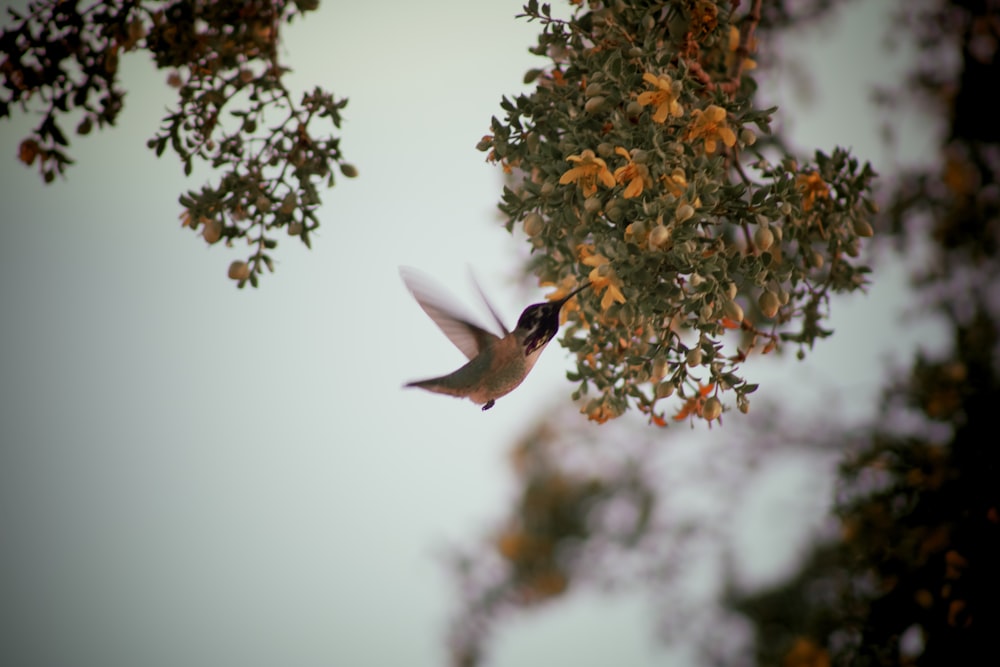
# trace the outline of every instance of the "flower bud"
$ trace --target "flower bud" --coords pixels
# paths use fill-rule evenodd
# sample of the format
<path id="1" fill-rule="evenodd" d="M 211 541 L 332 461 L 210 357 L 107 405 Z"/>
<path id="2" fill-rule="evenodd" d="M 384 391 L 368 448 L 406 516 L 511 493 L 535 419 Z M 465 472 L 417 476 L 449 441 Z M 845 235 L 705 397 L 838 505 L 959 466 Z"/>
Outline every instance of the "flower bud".
<path id="1" fill-rule="evenodd" d="M 341 163 L 340 166 L 340 170 L 343 175 L 348 178 L 354 178 L 358 176 L 358 172 L 357 168 L 353 165 L 349 163 Z"/>
<path id="2" fill-rule="evenodd" d="M 228 269 L 228 277 L 231 279 L 240 281 L 245 280 L 250 276 L 250 269 L 248 264 L 245 261 L 237 260 L 231 263 Z"/>
<path id="3" fill-rule="evenodd" d="M 663 357 L 657 357 L 653 363 L 651 372 L 651 376 L 653 380 L 658 382 L 665 377 L 667 370 L 667 360 Z"/>
<path id="4" fill-rule="evenodd" d="M 670 242 L 671 234 L 669 229 L 663 225 L 658 225 L 650 232 L 649 242 L 651 246 L 658 249 L 662 249 L 664 247 Z"/>
<path id="5" fill-rule="evenodd" d="M 734 300 L 728 299 L 723 302 L 723 314 L 728 318 L 736 322 L 742 322 L 744 317 L 743 309 Z"/>
<path id="6" fill-rule="evenodd" d="M 756 246 L 761 252 L 765 252 L 773 245 L 774 239 L 774 233 L 769 228 L 763 227 L 759 227 L 754 234 L 754 242 Z"/>
<path id="7" fill-rule="evenodd" d="M 217 219 L 206 220 L 203 232 L 203 236 L 209 245 L 217 243 L 221 239 L 222 235 L 223 226 L 221 221 Z"/>
<path id="8" fill-rule="evenodd" d="M 689 204 L 683 204 L 676 209 L 675 216 L 678 222 L 683 222 L 689 219 L 694 215 L 694 211 L 693 207 Z"/>
<path id="9" fill-rule="evenodd" d="M 656 387 L 656 396 L 659 400 L 659 398 L 666 398 L 670 396 L 674 393 L 675 387 L 674 383 L 668 381 L 666 382 L 660 382 Z"/>
<path id="10" fill-rule="evenodd" d="M 708 421 L 712 421 L 718 418 L 722 412 L 722 406 L 721 402 L 718 398 L 713 396 L 706 400 L 702 409 L 702 417 Z"/>
<path id="11" fill-rule="evenodd" d="M 536 236 L 542 231 L 543 225 L 543 218 L 537 213 L 532 211 L 525 219 L 523 225 L 525 233 L 530 237 Z"/>
<path id="12" fill-rule="evenodd" d="M 871 237 L 874 233 L 872 227 L 868 221 L 864 219 L 859 218 L 854 220 L 853 225 L 854 230 L 857 235 L 863 237 Z"/>
<path id="13" fill-rule="evenodd" d="M 586 103 L 584 108 L 587 113 L 594 113 L 601 109 L 604 104 L 605 100 L 605 96 L 596 96 L 589 99 Z"/>
<path id="14" fill-rule="evenodd" d="M 776 315 L 780 307 L 779 298 L 775 293 L 769 290 L 765 290 L 760 296 L 758 300 L 758 304 L 762 312 L 766 317 L 771 318 Z"/>

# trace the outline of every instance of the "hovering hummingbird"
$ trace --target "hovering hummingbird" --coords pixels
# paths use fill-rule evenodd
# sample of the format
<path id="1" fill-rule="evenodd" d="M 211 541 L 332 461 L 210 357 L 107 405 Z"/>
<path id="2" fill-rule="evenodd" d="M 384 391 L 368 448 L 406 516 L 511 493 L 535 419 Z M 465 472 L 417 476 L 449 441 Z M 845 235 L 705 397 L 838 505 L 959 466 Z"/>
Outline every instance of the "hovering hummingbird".
<path id="1" fill-rule="evenodd" d="M 404 387 L 417 387 L 433 392 L 468 398 L 478 404 L 483 404 L 482 411 L 491 408 L 497 399 L 509 393 L 522 383 L 545 347 L 558 332 L 560 308 L 577 293 L 590 286 L 589 281 L 559 300 L 529 305 L 522 313 L 514 330 L 509 332 L 477 283 L 476 285 L 481 297 L 503 333 L 502 338 L 474 323 L 447 304 L 440 288 L 434 288 L 429 279 L 409 269 L 401 268 L 400 273 L 405 284 L 421 307 L 443 332 L 469 359 L 468 363 L 448 375 L 407 383 Z"/>

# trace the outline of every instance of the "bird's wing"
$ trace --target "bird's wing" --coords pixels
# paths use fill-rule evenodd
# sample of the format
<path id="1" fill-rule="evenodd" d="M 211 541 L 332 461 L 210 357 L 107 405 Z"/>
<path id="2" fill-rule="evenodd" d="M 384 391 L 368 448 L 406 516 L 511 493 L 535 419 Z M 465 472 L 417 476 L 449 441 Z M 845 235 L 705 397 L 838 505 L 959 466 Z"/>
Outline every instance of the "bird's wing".
<path id="1" fill-rule="evenodd" d="M 482 300 L 493 317 L 505 337 L 509 333 L 498 313 L 492 305 L 476 278 L 470 267 L 470 275 L 473 283 L 476 287 Z"/>
<path id="2" fill-rule="evenodd" d="M 458 312 L 461 307 L 456 307 L 445 291 L 427 276 L 408 267 L 402 267 L 400 271 L 401 278 L 420 306 L 437 325 L 453 344 L 457 346 L 469 360 L 476 357 L 487 344 L 496 342 L 500 339 L 494 334 L 471 322 L 466 314 Z"/>

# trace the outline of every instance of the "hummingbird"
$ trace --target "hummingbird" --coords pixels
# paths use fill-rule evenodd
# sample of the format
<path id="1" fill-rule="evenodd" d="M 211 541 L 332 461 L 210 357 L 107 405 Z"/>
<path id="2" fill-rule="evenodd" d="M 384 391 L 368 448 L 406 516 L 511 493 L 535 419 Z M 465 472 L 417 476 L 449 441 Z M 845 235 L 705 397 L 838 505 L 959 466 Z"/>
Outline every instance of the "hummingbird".
<path id="1" fill-rule="evenodd" d="M 480 295 L 503 334 L 502 338 L 478 325 L 446 303 L 439 288 L 434 288 L 426 277 L 402 267 L 399 272 L 405 284 L 420 306 L 442 331 L 468 358 L 468 363 L 448 375 L 406 383 L 404 387 L 418 387 L 432 392 L 466 398 L 483 405 L 482 410 L 491 409 L 497 399 L 511 392 L 523 382 L 544 349 L 557 333 L 559 326 L 559 314 L 563 305 L 578 293 L 591 285 L 588 281 L 561 299 L 528 305 L 521 314 L 513 332 L 508 330 L 480 287 L 475 283 Z"/>

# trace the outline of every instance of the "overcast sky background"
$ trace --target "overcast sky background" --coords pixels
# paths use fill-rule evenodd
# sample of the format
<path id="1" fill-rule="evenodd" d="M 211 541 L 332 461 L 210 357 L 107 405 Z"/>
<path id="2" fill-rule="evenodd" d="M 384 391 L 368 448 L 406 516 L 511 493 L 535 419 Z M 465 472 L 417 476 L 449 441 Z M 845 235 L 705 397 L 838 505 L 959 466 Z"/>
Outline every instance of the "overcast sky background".
<path id="1" fill-rule="evenodd" d="M 519 92 L 524 71 L 543 62 L 527 52 L 539 26 L 514 19 L 521 2 L 344 3 L 331 0 L 285 32 L 284 60 L 295 71 L 286 81 L 297 91 L 318 85 L 348 98 L 341 147 L 361 173 L 323 194 L 322 227 L 309 252 L 282 236 L 277 268 L 257 289 L 237 290 L 225 276 L 230 260 L 245 257 L 244 249 L 211 248 L 179 225 L 177 195 L 211 177 L 198 170 L 188 182 L 169 153 L 158 160 L 146 147 L 174 93 L 142 52 L 122 58 L 127 103 L 117 127 L 74 141 L 69 178 L 48 186 L 14 159 L 32 118 L 0 124 L 0 663 L 29 666 L 142 667 L 442 665 L 446 621 L 455 601 L 439 554 L 446 545 L 479 540 L 504 511 L 514 489 L 505 464 L 506 448 L 554 403 L 569 401 L 568 356 L 552 345 L 524 385 L 485 414 L 468 402 L 401 388 L 402 382 L 456 369 L 464 360 L 411 299 L 398 278 L 398 265 L 418 266 L 478 309 L 466 272 L 470 265 L 509 323 L 545 292 L 515 284 L 522 247 L 496 222 L 501 173 L 474 149 L 503 95 Z M 904 362 L 918 343 L 940 348 L 944 334 L 931 323 L 899 319 L 913 309 L 900 268 L 880 263 L 871 292 L 839 300 L 833 309 L 835 333 L 801 363 L 792 358 L 748 364 L 746 374 L 763 385 L 753 400 L 782 402 L 804 424 L 816 416 L 849 423 L 871 416 L 887 364 Z M 800 148 L 847 146 L 885 174 L 901 162 L 933 158 L 934 135 L 914 120 L 898 119 L 903 145 L 890 157 L 881 147 L 867 86 L 891 79 L 906 63 L 905 51 L 889 58 L 880 48 L 889 2 L 857 0 L 824 25 L 782 39 L 787 54 L 811 80 L 810 104 L 785 122 Z M 690 652 L 656 644 L 648 599 L 586 591 L 519 618 L 496 636 L 493 665 L 689 665 Z M 793 563 L 804 536 L 819 525 L 829 497 L 829 470 L 794 459 L 757 472 L 757 490 L 742 509 L 747 552 L 746 581 L 773 581 Z M 740 416 L 734 410 L 723 428 L 653 432 L 665 447 L 714 453 L 739 445 Z M 784 69 L 763 80 L 768 98 L 789 103 L 787 115 L 806 101 L 796 70 Z"/>

